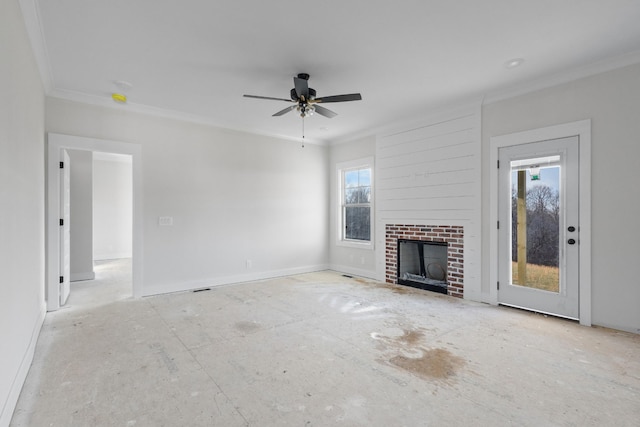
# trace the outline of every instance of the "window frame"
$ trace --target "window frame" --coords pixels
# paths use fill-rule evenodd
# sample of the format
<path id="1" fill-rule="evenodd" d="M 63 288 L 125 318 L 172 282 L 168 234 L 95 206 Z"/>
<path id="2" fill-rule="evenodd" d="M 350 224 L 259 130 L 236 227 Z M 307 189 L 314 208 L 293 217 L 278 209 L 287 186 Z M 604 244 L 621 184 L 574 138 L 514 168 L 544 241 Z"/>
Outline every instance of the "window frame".
<path id="1" fill-rule="evenodd" d="M 365 249 L 374 249 L 374 196 L 375 192 L 374 175 L 374 161 L 373 157 L 364 158 L 340 163 L 336 164 L 337 186 L 337 212 L 336 216 L 337 232 L 337 238 L 336 242 L 338 246 Z M 361 206 L 368 206 L 370 213 L 370 239 L 367 241 L 363 240 L 349 239 L 345 237 L 344 223 L 345 219 L 345 173 L 352 170 L 369 169 L 370 173 L 370 202 L 367 204 L 357 204 Z"/>

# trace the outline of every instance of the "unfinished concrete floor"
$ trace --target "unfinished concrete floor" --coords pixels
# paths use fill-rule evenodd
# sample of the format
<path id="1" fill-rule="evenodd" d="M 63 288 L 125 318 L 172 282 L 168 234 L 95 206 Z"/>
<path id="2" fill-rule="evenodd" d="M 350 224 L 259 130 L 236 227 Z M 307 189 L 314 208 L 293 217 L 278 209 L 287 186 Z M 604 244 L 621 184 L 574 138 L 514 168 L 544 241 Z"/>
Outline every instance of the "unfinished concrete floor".
<path id="1" fill-rule="evenodd" d="M 215 288 L 202 292 L 190 292 L 132 300 L 126 273 L 131 266 L 126 260 L 97 265 L 97 281 L 74 283 L 68 308 L 48 314 L 37 345 L 35 358 L 12 421 L 12 426 L 463 426 L 640 426 L 640 336 L 606 329 L 582 327 L 572 322 L 510 309 L 463 301 L 432 293 L 344 277 L 334 272 L 322 272 Z"/>

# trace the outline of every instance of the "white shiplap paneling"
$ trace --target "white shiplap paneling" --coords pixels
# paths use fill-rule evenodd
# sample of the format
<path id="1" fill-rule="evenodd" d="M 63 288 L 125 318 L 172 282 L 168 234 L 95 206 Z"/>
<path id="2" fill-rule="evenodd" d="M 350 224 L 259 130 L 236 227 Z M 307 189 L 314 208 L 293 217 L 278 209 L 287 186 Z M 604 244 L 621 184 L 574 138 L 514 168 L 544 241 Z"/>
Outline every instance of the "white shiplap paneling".
<path id="1" fill-rule="evenodd" d="M 464 226 L 465 244 L 465 298 L 481 300 L 481 261 L 480 256 L 481 240 L 481 136 L 480 105 L 431 118 L 427 118 L 421 123 L 378 136 L 376 146 L 376 180 L 375 201 L 377 254 L 378 272 L 384 271 L 384 249 L 385 245 L 384 230 L 386 224 L 458 225 Z"/>

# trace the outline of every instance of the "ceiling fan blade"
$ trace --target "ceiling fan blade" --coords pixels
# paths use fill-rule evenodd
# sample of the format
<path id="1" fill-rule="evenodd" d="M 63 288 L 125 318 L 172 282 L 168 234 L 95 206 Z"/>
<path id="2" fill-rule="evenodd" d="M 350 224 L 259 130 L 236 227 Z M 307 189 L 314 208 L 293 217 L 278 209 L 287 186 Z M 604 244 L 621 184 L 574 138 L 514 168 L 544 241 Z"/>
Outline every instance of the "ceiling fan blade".
<path id="1" fill-rule="evenodd" d="M 315 99 L 315 102 L 329 103 L 332 102 L 338 102 L 353 101 L 362 100 L 362 96 L 358 92 L 353 94 L 348 94 L 332 96 L 323 97 Z"/>
<path id="2" fill-rule="evenodd" d="M 306 100 L 308 100 L 309 94 L 308 80 L 297 77 L 294 77 L 294 84 L 296 92 L 299 98 Z"/>
<path id="3" fill-rule="evenodd" d="M 260 99 L 273 100 L 281 101 L 292 102 L 292 100 L 290 99 L 279 98 L 262 96 L 250 95 L 246 95 L 245 93 L 244 97 Z"/>
<path id="4" fill-rule="evenodd" d="M 297 105 L 295 104 L 293 105 L 275 113 L 271 116 L 281 116 L 295 109 Z"/>
<path id="5" fill-rule="evenodd" d="M 332 118 L 336 116 L 338 114 L 330 110 L 319 105 L 314 105 L 314 109 L 316 113 L 323 116 L 328 118 Z"/>

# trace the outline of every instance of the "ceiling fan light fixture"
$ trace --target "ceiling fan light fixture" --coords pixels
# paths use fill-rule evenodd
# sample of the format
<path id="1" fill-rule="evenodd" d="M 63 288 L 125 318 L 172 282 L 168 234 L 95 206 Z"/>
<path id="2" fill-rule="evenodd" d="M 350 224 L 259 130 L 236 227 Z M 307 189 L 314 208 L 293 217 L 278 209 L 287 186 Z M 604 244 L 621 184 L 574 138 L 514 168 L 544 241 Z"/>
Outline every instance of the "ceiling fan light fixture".
<path id="1" fill-rule="evenodd" d="M 315 89 L 309 87 L 308 82 L 309 78 L 309 74 L 301 73 L 294 78 L 294 87 L 289 91 L 290 99 L 245 94 L 244 97 L 277 101 L 294 102 L 290 106 L 272 115 L 273 117 L 281 116 L 291 111 L 297 111 L 301 118 L 310 117 L 316 113 L 326 118 L 333 118 L 338 114 L 318 104 L 323 103 L 333 103 L 362 100 L 361 93 L 356 93 L 328 96 L 316 98 L 317 94 Z"/>

